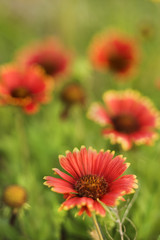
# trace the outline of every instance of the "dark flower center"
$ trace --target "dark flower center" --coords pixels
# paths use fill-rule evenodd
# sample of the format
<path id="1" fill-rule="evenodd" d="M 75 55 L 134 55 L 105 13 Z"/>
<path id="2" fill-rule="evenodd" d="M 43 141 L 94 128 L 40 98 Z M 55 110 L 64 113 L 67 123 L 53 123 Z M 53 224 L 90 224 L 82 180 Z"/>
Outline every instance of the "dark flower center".
<path id="1" fill-rule="evenodd" d="M 95 200 L 98 198 L 102 197 L 107 191 L 108 184 L 107 184 L 106 180 L 102 177 L 95 175 L 86 175 L 77 180 L 75 184 L 75 189 L 80 197 L 86 197 L 91 198 Z"/>
<path id="2" fill-rule="evenodd" d="M 54 73 L 56 73 L 58 70 L 58 66 L 56 62 L 51 61 L 47 60 L 44 60 L 38 63 L 44 70 L 46 74 L 51 75 Z"/>
<path id="3" fill-rule="evenodd" d="M 139 125 L 135 117 L 134 117 L 130 115 L 125 114 L 117 116 L 116 116 L 112 118 L 112 120 L 115 130 L 119 131 L 117 132 L 128 133 L 126 134 L 132 133 L 138 130 L 139 129 Z"/>
<path id="4" fill-rule="evenodd" d="M 18 87 L 20 88 L 17 88 L 13 90 L 12 89 L 11 96 L 14 98 L 23 98 L 23 99 L 29 96 L 30 96 L 30 94 L 29 90 L 23 87 Z"/>
<path id="5" fill-rule="evenodd" d="M 113 53 L 115 54 L 111 54 L 108 58 L 109 66 L 112 71 L 122 71 L 126 69 L 127 68 L 128 68 L 130 62 L 128 58 L 126 58 L 128 57 L 117 53 Z"/>

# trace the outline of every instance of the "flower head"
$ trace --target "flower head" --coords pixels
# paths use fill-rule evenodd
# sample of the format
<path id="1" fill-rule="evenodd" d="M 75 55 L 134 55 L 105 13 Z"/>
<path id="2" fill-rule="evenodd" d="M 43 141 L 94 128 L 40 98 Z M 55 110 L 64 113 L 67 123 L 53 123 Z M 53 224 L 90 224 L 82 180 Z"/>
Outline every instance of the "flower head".
<path id="1" fill-rule="evenodd" d="M 52 39 L 46 39 L 48 40 L 33 45 L 21 51 L 18 56 L 18 60 L 22 65 L 29 66 L 36 65 L 40 66 L 44 70 L 47 75 L 54 77 L 54 81 L 59 76 L 63 74 L 65 74 L 68 69 L 70 59 L 69 55 L 66 51 L 57 40 L 50 38 Z"/>
<path id="2" fill-rule="evenodd" d="M 8 185 L 10 186 L 6 187 L 3 193 L 3 200 L 5 204 L 12 208 L 18 208 L 22 207 L 27 200 L 27 195 L 26 190 L 22 187 L 18 185 Z"/>
<path id="3" fill-rule="evenodd" d="M 61 100 L 67 105 L 72 105 L 78 103 L 79 103 L 83 104 L 85 99 L 85 95 L 84 90 L 80 84 L 75 83 L 71 83 L 67 85 L 66 85 L 62 91 L 61 94 Z"/>
<path id="4" fill-rule="evenodd" d="M 133 40 L 123 36 L 114 34 L 103 34 L 94 38 L 92 43 L 91 43 L 89 55 L 92 63 L 94 67 L 100 70 L 109 70 L 120 76 L 123 76 L 129 73 L 130 73 L 137 61 L 137 50 L 133 41 Z"/>
<path id="5" fill-rule="evenodd" d="M 141 23 L 139 27 L 140 36 L 144 39 L 152 39 L 150 38 L 154 37 L 155 33 L 155 27 L 153 23 L 148 21 L 145 21 Z"/>
<path id="6" fill-rule="evenodd" d="M 152 142 L 157 136 L 155 132 L 155 128 L 158 127 L 159 121 L 159 115 L 158 111 L 154 108 L 153 104 L 146 98 L 141 96 L 138 92 L 131 90 L 127 90 L 123 91 L 109 91 L 104 94 L 103 98 L 105 105 L 105 107 L 98 103 L 92 104 L 90 108 L 88 113 L 88 117 L 96 122 L 97 122 L 105 127 L 102 132 L 103 136 L 107 138 L 110 138 L 112 143 L 121 143 L 123 150 L 128 150 L 132 147 L 133 143 L 140 144 L 151 144 Z"/>
<path id="7" fill-rule="evenodd" d="M 61 114 L 61 118 L 64 119 L 68 118 L 69 112 L 72 106 L 76 104 L 81 104 L 82 106 L 85 102 L 85 93 L 83 88 L 80 84 L 76 83 L 70 83 L 64 87 L 61 92 L 61 99 L 64 104 L 64 109 Z"/>
<path id="8" fill-rule="evenodd" d="M 0 92 L 1 101 L 3 104 L 10 105 L 20 106 L 27 113 L 35 113 L 38 109 L 40 104 L 43 103 L 47 102 L 49 99 L 49 92 L 51 88 L 52 83 L 47 78 L 43 71 L 37 67 L 29 67 L 25 69 L 21 69 L 17 66 L 7 65 L 9 66 L 2 67 L 1 71 Z"/>
<path id="9" fill-rule="evenodd" d="M 61 165 L 63 169 L 69 173 L 70 175 L 60 171 L 61 170 L 55 168 L 52 170 L 62 178 L 62 179 L 52 177 L 48 176 L 43 178 L 47 181 L 43 183 L 49 187 L 52 187 L 52 191 L 64 194 L 65 200 L 61 206 L 60 209 L 68 210 L 76 206 L 80 209 L 77 215 L 81 215 L 85 211 L 90 217 L 92 210 L 103 216 L 105 215 L 105 210 L 102 206 L 98 200 L 99 200 L 108 206 L 115 206 L 118 199 L 124 200 L 123 195 L 135 192 L 134 191 L 133 188 L 137 188 L 136 179 L 135 175 L 127 175 L 121 176 L 127 168 L 128 164 L 123 162 L 126 160 L 121 155 L 114 157 L 114 153 L 109 151 L 104 152 L 102 149 L 99 153 L 90 147 L 87 151 L 86 147 L 82 146 L 80 152 L 76 147 L 72 153 L 68 151 L 66 152 L 66 156 L 60 156 L 59 159 Z"/>

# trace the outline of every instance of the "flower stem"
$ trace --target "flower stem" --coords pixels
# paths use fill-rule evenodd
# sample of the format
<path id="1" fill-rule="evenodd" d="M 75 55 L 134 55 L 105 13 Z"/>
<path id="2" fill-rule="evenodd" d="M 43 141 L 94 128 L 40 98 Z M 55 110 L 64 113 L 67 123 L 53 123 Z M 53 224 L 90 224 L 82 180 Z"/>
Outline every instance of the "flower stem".
<path id="1" fill-rule="evenodd" d="M 28 145 L 26 133 L 24 114 L 25 113 L 23 113 L 19 111 L 18 113 L 17 120 L 19 122 L 17 122 L 19 133 L 20 136 L 19 137 L 21 142 L 22 148 L 23 156 L 27 162 L 28 160 L 29 162 L 29 154 L 30 156 Z"/>
<path id="2" fill-rule="evenodd" d="M 23 172 L 24 176 L 26 176 L 26 172 L 30 171 L 29 170 L 30 164 L 30 151 L 28 143 L 28 139 L 26 131 L 25 121 L 25 117 L 23 113 L 24 112 L 17 111 L 16 114 L 16 129 L 18 134 L 18 138 L 20 146 L 20 150 L 21 158 L 24 160 L 20 162 L 22 163 L 21 167 L 22 169 L 21 171 Z"/>
<path id="3" fill-rule="evenodd" d="M 92 212 L 92 216 L 95 227 L 99 238 L 99 240 L 104 240 L 103 236 L 102 235 L 99 225 L 97 221 L 96 215 L 93 213 Z"/>
<path id="4" fill-rule="evenodd" d="M 14 226 L 17 216 L 18 212 L 17 209 L 13 209 L 11 212 L 10 222 L 9 220 L 10 225 Z"/>
<path id="5" fill-rule="evenodd" d="M 119 227 L 119 231 L 121 239 L 122 240 L 124 240 L 124 236 L 122 228 L 122 223 L 119 216 L 118 210 L 119 209 L 115 208 L 115 213 L 117 218 L 117 222 Z"/>

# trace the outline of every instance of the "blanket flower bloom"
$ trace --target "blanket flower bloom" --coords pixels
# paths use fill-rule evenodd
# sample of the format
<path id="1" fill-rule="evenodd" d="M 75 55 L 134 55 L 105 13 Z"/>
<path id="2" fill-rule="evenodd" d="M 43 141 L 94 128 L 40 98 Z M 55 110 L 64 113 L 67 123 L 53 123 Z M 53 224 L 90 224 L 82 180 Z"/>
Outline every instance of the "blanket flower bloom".
<path id="1" fill-rule="evenodd" d="M 91 44 L 89 52 L 90 58 L 93 65 L 96 69 L 106 71 L 107 69 L 113 72 L 119 76 L 124 76 L 130 74 L 134 67 L 137 62 L 137 50 L 136 45 L 133 40 L 123 36 L 114 33 L 109 35 L 104 33 L 104 34 L 96 36 Z"/>
<path id="2" fill-rule="evenodd" d="M 19 53 L 17 58 L 20 63 L 25 66 L 29 66 L 36 65 L 40 66 L 44 70 L 46 74 L 54 78 L 54 80 L 57 80 L 57 76 L 58 77 L 66 73 L 68 69 L 70 60 L 70 56 L 57 40 L 50 38 L 46 40 L 32 45 L 24 49 L 20 52 Z"/>
<path id="3" fill-rule="evenodd" d="M 48 102 L 49 98 L 49 93 L 52 88 L 53 84 L 50 80 L 49 81 L 43 71 L 37 67 L 30 67 L 25 69 L 21 69 L 17 66 L 9 65 L 7 66 L 2 67 L 0 74 L 1 74 L 0 89 L 0 93 L 1 103 L 5 105 L 12 105 L 22 107 L 22 108 L 26 113 L 31 114 L 37 112 L 40 104 Z"/>
<path id="4" fill-rule="evenodd" d="M 91 147 L 87 150 L 83 145 L 79 151 L 76 147 L 72 152 L 66 150 L 66 156 L 59 155 L 59 159 L 60 163 L 63 169 L 71 175 L 69 175 L 63 172 L 56 168 L 53 169 L 54 172 L 59 175 L 62 179 L 57 178 L 49 176 L 43 178 L 47 181 L 44 184 L 51 188 L 52 191 L 63 194 L 65 199 L 59 210 L 67 210 L 76 206 L 80 209 L 77 215 L 82 215 L 83 212 L 87 212 L 88 216 L 92 216 L 93 211 L 98 214 L 105 216 L 105 210 L 99 201 L 99 200 L 103 203 L 108 206 L 115 206 L 118 200 L 124 200 L 123 195 L 133 193 L 134 189 L 132 188 L 137 188 L 137 181 L 135 175 L 127 175 L 121 176 L 128 167 L 129 165 L 128 163 L 124 163 L 125 158 L 121 155 L 114 157 L 114 152 L 110 152 L 109 150 L 105 152 L 102 149 L 99 153 Z"/>
<path id="5" fill-rule="evenodd" d="M 138 144 L 151 144 L 156 137 L 157 139 L 157 134 L 155 130 L 159 125 L 159 112 L 155 108 L 152 103 L 148 98 L 141 96 L 138 92 L 131 90 L 126 90 L 124 91 L 108 91 L 104 93 L 103 98 L 105 105 L 105 107 L 98 103 L 93 103 L 90 108 L 88 112 L 88 118 L 100 124 L 105 127 L 102 132 L 103 136 L 110 139 L 113 144 L 117 143 L 121 143 L 123 150 L 128 150 L 132 147 L 133 143 Z"/>

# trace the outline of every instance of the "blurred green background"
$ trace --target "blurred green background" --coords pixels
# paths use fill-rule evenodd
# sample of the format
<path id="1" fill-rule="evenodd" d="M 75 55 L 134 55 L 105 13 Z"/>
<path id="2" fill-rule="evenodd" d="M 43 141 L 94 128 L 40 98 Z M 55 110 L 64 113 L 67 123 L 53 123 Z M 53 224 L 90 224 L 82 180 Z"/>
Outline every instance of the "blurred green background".
<path id="1" fill-rule="evenodd" d="M 0 210 L 1 215 L 0 224 L 0 240 L 73 240 L 90 240 L 89 232 L 92 228 L 92 218 L 74 217 L 76 210 L 58 212 L 58 208 L 63 201 L 63 196 L 52 192 L 43 185 L 43 176 L 52 174 L 51 168 L 59 166 L 58 155 L 81 145 L 92 146 L 98 150 L 102 148 L 116 150 L 117 154 L 122 153 L 126 156 L 131 165 L 127 173 L 136 174 L 139 180 L 139 190 L 137 198 L 129 213 L 129 217 L 134 223 L 137 229 L 137 240 L 157 240 L 160 233 L 160 178 L 159 174 L 160 164 L 160 139 L 152 147 L 142 146 L 135 148 L 128 152 L 124 152 L 117 147 L 110 145 L 109 141 L 102 139 L 100 132 L 100 127 L 86 118 L 86 112 L 91 102 L 100 101 L 104 90 L 132 88 L 138 90 L 144 95 L 150 97 L 158 109 L 160 109 L 160 91 L 155 84 L 160 77 L 160 4 L 147 0 L 67 0 L 27 0 L 0 0 L 0 63 L 4 64 L 12 61 L 16 51 L 35 40 L 41 40 L 48 36 L 57 36 L 65 45 L 67 49 L 73 51 L 73 61 L 70 75 L 65 81 L 77 81 L 82 84 L 86 92 L 86 105 L 82 108 L 78 105 L 74 106 L 69 116 L 65 121 L 60 118 L 63 105 L 59 97 L 61 88 L 65 83 L 61 82 L 60 86 L 53 92 L 53 100 L 47 105 L 42 107 L 38 113 L 32 116 L 23 114 L 18 108 L 0 106 L 0 171 L 1 195 L 5 186 L 12 184 L 19 184 L 27 189 L 29 208 L 20 212 L 15 228 L 9 225 L 10 209 L 1 203 Z M 112 28 L 127 34 L 136 40 L 140 51 L 140 62 L 135 75 L 129 80 L 123 83 L 115 81 L 115 76 L 109 73 L 104 74 L 95 72 L 90 65 L 87 54 L 89 44 L 93 36 L 98 32 Z M 129 239 L 134 239 L 135 231 L 130 223 L 125 223 Z M 111 231 L 114 239 L 120 240 L 113 225 Z M 109 222 L 108 215 L 102 222 Z"/>

